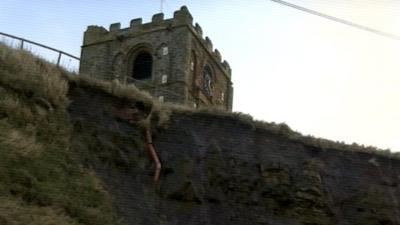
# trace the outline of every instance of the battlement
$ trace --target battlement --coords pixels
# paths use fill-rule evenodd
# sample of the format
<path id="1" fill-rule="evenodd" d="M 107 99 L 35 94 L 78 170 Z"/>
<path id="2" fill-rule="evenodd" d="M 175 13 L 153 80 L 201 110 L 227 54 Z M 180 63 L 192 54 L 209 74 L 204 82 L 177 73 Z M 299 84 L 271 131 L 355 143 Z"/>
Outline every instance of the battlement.
<path id="1" fill-rule="evenodd" d="M 114 23 L 110 25 L 108 31 L 106 28 L 99 26 L 88 26 L 88 27 L 85 33 L 84 42 L 84 46 L 100 43 L 108 41 L 121 40 L 125 38 L 133 37 L 141 34 L 153 31 L 165 29 L 171 30 L 175 27 L 183 26 L 187 26 L 189 29 L 197 38 L 213 58 L 223 69 L 230 78 L 231 74 L 231 70 L 228 63 L 226 61 L 222 62 L 222 57 L 220 53 L 217 49 L 214 50 L 211 39 L 208 37 L 203 38 L 203 32 L 201 26 L 197 23 L 193 26 L 193 18 L 186 6 L 182 6 L 180 9 L 174 12 L 173 18 L 165 19 L 163 13 L 157 13 L 152 16 L 151 22 L 144 23 L 142 18 L 131 19 L 129 27 L 125 28 L 121 28 L 121 23 Z"/>
<path id="2" fill-rule="evenodd" d="M 105 41 L 112 40 L 115 35 L 123 32 L 134 36 L 135 34 L 147 32 L 154 30 L 170 28 L 180 26 L 185 26 L 193 27 L 193 18 L 186 6 L 182 6 L 179 10 L 175 11 L 173 18 L 165 19 L 163 13 L 159 13 L 152 16 L 151 22 L 147 23 L 143 23 L 143 19 L 139 18 L 131 19 L 129 28 L 121 28 L 121 23 L 114 23 L 110 25 L 108 31 L 106 28 L 99 26 L 88 26 L 84 36 L 89 36 L 89 38 L 85 38 L 84 45 L 96 44 L 96 43 Z"/>

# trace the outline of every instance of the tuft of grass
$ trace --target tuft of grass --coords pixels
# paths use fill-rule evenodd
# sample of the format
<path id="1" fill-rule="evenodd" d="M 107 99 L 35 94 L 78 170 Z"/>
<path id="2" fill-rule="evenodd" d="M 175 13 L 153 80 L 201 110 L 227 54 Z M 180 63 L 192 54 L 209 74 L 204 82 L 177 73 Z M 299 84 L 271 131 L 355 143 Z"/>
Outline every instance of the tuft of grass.
<path id="1" fill-rule="evenodd" d="M 29 105 L 22 101 L 20 97 L 14 93 L 6 90 L 5 89 L 0 87 L 0 113 L 1 111 L 0 117 L 7 116 L 11 119 L 13 119 L 15 123 L 21 124 L 29 124 L 33 122 L 35 118 L 34 117 L 31 107 Z"/>
<path id="2" fill-rule="evenodd" d="M 0 224 L 11 225 L 17 225 L 21 224 L 28 225 L 76 225 L 73 219 L 64 213 L 62 209 L 58 209 L 50 207 L 41 207 L 33 205 L 26 204 L 23 200 L 15 198 L 10 198 L 0 197 Z"/>
<path id="3" fill-rule="evenodd" d="M 148 93 L 140 90 L 133 84 L 126 85 L 121 83 L 117 80 L 114 80 L 110 82 L 96 79 L 87 75 L 80 75 L 78 76 L 68 76 L 69 82 L 77 86 L 95 88 L 101 90 L 117 97 L 135 101 L 140 101 L 147 105 L 152 106 L 154 101 L 152 96 Z"/>
<path id="4" fill-rule="evenodd" d="M 32 135 L 32 130 L 35 128 L 26 127 L 25 130 L 12 128 L 9 124 L 4 121 L 0 121 L 0 143 L 5 146 L 1 148 L 9 149 L 13 149 L 13 153 L 23 157 L 37 157 L 44 148 L 42 144 L 38 143 L 34 135 Z"/>

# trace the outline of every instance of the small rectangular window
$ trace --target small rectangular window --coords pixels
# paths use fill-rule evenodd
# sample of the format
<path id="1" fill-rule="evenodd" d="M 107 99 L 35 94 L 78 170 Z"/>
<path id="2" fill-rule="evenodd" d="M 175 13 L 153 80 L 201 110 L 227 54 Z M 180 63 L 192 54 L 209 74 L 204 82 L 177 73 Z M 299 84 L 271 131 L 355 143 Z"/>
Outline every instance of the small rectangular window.
<path id="1" fill-rule="evenodd" d="M 163 55 L 168 55 L 168 47 L 163 47 L 162 49 Z"/>
<path id="2" fill-rule="evenodd" d="M 168 76 L 164 74 L 163 76 L 162 74 L 162 78 L 161 83 L 163 84 L 167 83 Z"/>
<path id="3" fill-rule="evenodd" d="M 191 72 L 192 71 L 194 71 L 194 62 L 192 61 L 190 65 Z"/>
<path id="4" fill-rule="evenodd" d="M 164 102 L 164 96 L 159 96 L 158 98 L 159 102 Z"/>

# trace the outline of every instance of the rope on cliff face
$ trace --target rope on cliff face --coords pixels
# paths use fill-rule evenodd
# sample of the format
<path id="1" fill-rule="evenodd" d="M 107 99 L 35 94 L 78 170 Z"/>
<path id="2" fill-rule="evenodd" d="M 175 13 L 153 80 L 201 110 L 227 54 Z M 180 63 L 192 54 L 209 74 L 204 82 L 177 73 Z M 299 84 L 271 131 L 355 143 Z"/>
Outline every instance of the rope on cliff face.
<path id="1" fill-rule="evenodd" d="M 149 153 L 150 153 L 152 158 L 156 165 L 155 169 L 154 180 L 156 183 L 159 179 L 160 173 L 162 166 L 153 144 L 152 140 L 152 136 L 151 132 L 149 128 L 146 128 L 145 132 L 145 136 Z"/>

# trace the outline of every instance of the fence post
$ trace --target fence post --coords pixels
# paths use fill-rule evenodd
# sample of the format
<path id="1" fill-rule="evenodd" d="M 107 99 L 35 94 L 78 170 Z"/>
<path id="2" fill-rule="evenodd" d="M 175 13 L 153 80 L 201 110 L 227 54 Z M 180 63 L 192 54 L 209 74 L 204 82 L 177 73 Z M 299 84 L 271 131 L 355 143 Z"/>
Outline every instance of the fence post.
<path id="1" fill-rule="evenodd" d="M 59 54 L 57 61 L 57 67 L 59 67 L 60 62 L 62 54 L 60 51 Z"/>
<path id="2" fill-rule="evenodd" d="M 21 40 L 20 49 L 23 49 L 24 45 L 24 40 Z"/>

